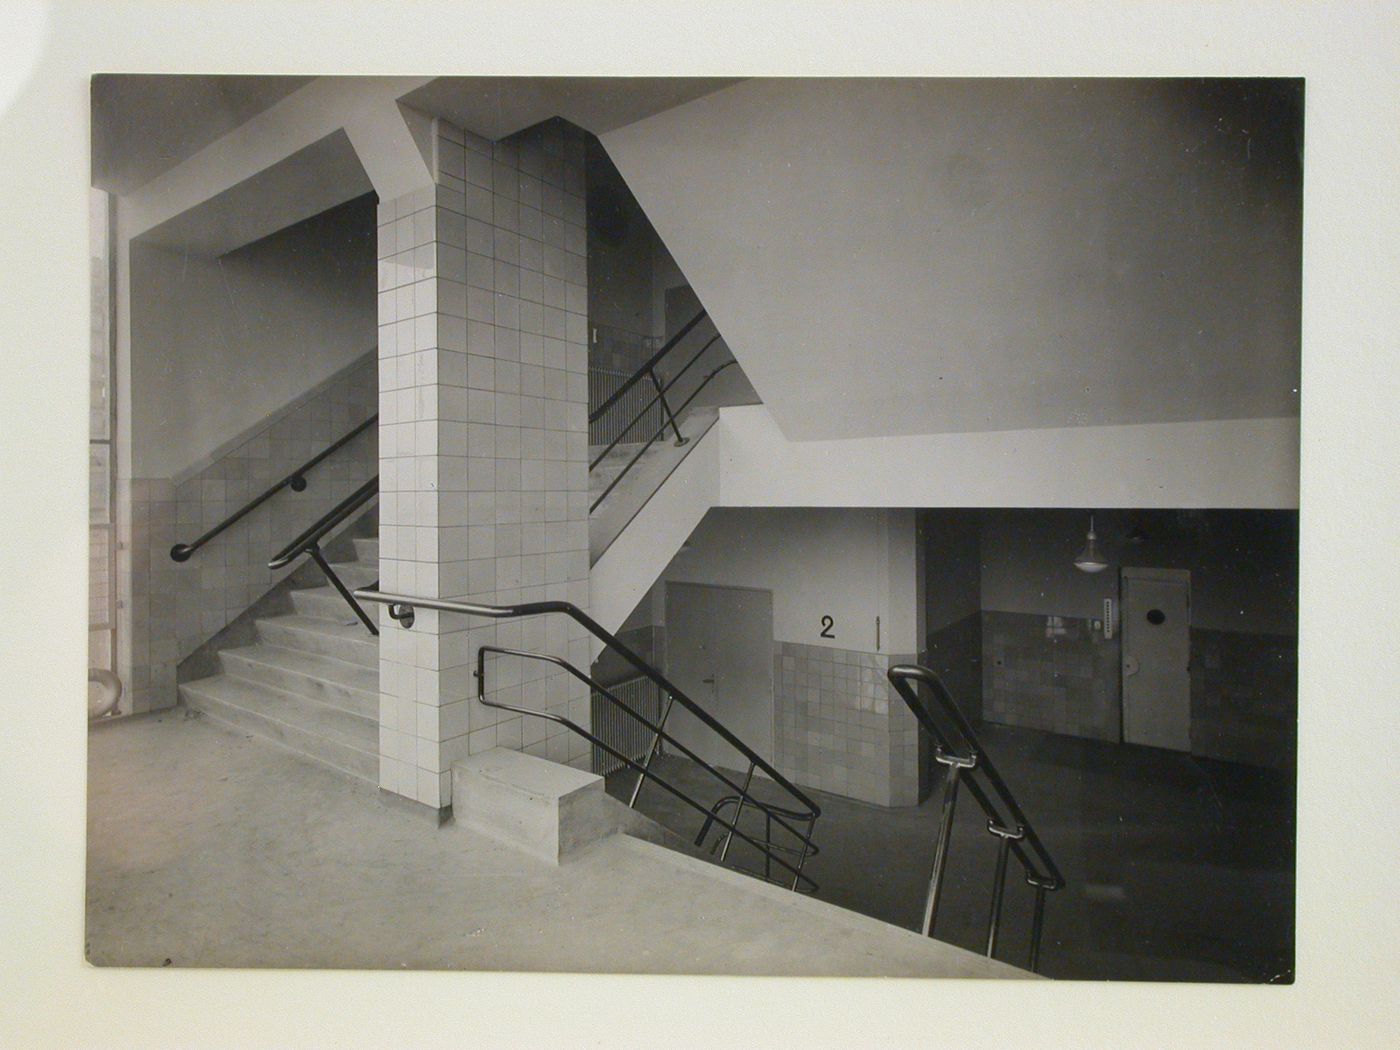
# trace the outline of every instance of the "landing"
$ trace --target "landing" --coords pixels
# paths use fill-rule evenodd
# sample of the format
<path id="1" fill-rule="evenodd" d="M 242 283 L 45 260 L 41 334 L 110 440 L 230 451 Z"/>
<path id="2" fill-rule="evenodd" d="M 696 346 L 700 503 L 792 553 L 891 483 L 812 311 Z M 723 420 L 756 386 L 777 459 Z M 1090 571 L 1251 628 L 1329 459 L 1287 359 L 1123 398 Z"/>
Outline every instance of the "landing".
<path id="1" fill-rule="evenodd" d="M 375 788 L 303 760 L 259 739 L 184 716 L 183 710 L 101 727 L 89 737 L 88 956 L 95 965 L 287 967 L 805 975 L 1027 976 L 1020 971 L 839 909 L 811 902 L 624 837 L 606 840 L 559 868 L 531 859 L 459 827 L 434 827 L 431 820 L 382 803 Z"/>

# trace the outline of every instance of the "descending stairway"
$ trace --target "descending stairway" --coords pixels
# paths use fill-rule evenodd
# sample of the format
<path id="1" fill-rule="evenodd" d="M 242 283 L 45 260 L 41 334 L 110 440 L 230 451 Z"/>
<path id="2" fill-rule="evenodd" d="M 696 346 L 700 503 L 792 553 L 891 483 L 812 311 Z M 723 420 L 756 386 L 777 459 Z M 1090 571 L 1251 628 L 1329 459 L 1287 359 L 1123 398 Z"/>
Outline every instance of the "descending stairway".
<path id="1" fill-rule="evenodd" d="M 371 782 L 378 782 L 379 640 L 371 635 L 330 585 L 291 591 L 293 613 L 256 619 L 257 643 L 219 651 L 220 674 L 182 684 L 179 693 L 186 706 L 227 725 L 268 738 L 310 758 Z M 332 565 L 344 583 L 352 589 L 372 584 L 378 577 L 378 539 L 355 538 L 356 561 Z"/>

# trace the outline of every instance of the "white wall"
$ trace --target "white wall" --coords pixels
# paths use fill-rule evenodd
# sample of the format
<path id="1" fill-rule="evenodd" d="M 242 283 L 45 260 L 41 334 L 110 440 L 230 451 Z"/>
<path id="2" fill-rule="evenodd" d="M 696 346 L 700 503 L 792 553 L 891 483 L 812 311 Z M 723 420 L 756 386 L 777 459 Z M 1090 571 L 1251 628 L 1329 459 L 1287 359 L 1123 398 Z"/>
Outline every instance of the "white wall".
<path id="1" fill-rule="evenodd" d="M 717 508 L 709 512 L 690 537 L 689 548 L 678 553 L 664 572 L 661 580 L 758 588 L 772 591 L 775 640 L 861 651 L 876 651 L 875 616 L 882 618 L 880 652 L 912 652 L 914 648 L 917 579 L 912 512 L 891 512 L 875 509 Z M 832 616 L 834 638 L 822 638 L 822 616 Z"/>
<path id="2" fill-rule="evenodd" d="M 801 442 L 787 441 L 765 405 L 723 408 L 718 422 L 592 569 L 593 613 L 606 628 L 620 625 L 634 610 L 683 539 L 709 508 L 930 508 L 1029 507 L 1252 508 L 1296 509 L 1298 501 L 1298 425 L 1295 419 L 1233 421 Z M 942 614 L 936 606 L 927 610 L 932 629 Z"/>
<path id="3" fill-rule="evenodd" d="M 603 136 L 604 144 L 789 439 L 808 439 L 1297 415 L 1299 405 L 1301 185 L 1296 101 L 1207 84 L 1164 81 L 781 79 L 746 81 Z"/>
<path id="4" fill-rule="evenodd" d="M 730 506 L 1112 507 L 1219 508 L 1297 508 L 1299 480 L 1297 418 L 1222 421 L 793 442 L 784 437 L 767 405 L 724 408 L 717 426 L 722 436 L 720 504 Z"/>
<path id="5" fill-rule="evenodd" d="M 377 338 L 374 198 L 364 197 L 219 258 L 207 258 L 134 243 L 131 252 L 131 379 L 130 383 L 131 477 L 163 478 L 176 475 L 373 349 Z"/>

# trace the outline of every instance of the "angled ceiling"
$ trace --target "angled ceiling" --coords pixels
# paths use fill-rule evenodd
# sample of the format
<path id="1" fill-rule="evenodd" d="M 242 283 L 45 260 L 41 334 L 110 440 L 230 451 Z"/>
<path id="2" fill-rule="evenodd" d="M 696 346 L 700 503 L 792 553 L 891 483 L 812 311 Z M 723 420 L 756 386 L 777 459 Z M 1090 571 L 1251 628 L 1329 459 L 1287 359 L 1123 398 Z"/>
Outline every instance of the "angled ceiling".
<path id="1" fill-rule="evenodd" d="M 130 193 L 317 78 L 307 76 L 143 74 L 101 74 L 92 78 L 92 185 L 118 195 Z M 423 113 L 444 118 L 493 141 L 557 115 L 597 135 L 691 100 L 734 82 L 733 78 L 581 77 L 456 77 L 439 77 L 399 100 Z"/>
<path id="2" fill-rule="evenodd" d="M 601 141 L 789 440 L 1294 416 L 1299 412 L 1302 81 L 835 79 L 747 80 L 601 136 Z"/>
<path id="3" fill-rule="evenodd" d="M 374 189 L 346 133 L 341 129 L 296 152 L 243 181 L 141 234 L 142 243 L 216 257 L 251 243 L 350 200 L 371 193 Z"/>
<path id="4" fill-rule="evenodd" d="M 732 78 L 586 77 L 441 77 L 401 98 L 402 103 L 439 117 L 493 141 L 556 116 L 599 135 L 700 97 L 737 81 Z"/>
<path id="5" fill-rule="evenodd" d="M 114 194 L 125 194 L 155 178 L 315 78 L 306 76 L 102 74 L 92 77 L 92 186 Z"/>

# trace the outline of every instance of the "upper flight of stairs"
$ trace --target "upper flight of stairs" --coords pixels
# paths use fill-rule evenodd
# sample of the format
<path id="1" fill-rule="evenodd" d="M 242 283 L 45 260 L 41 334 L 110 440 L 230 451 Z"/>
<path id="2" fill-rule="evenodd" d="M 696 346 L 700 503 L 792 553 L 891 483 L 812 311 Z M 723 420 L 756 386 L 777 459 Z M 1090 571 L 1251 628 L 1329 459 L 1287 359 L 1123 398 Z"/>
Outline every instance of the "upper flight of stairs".
<path id="1" fill-rule="evenodd" d="M 717 421 L 718 409 L 709 405 L 692 407 L 679 424 L 687 443 L 677 447 L 670 431 L 650 446 L 627 475 L 589 517 L 590 563 L 594 565 Z M 623 470 L 642 447 L 643 443 L 623 443 L 612 450 L 589 474 L 589 497 L 591 506 Z M 601 446 L 591 446 L 589 450 L 590 463 L 602 450 Z M 683 536 L 675 542 L 678 547 Z"/>
<path id="2" fill-rule="evenodd" d="M 305 756 L 371 782 L 378 782 L 379 644 L 332 587 L 327 585 L 291 591 L 293 613 L 256 619 L 256 644 L 220 650 L 218 657 L 222 673 L 180 685 L 183 703 L 207 717 L 278 742 Z M 366 586 L 378 578 L 378 539 L 355 538 L 356 561 L 332 566 L 349 589 Z"/>

